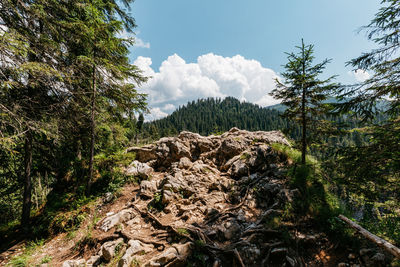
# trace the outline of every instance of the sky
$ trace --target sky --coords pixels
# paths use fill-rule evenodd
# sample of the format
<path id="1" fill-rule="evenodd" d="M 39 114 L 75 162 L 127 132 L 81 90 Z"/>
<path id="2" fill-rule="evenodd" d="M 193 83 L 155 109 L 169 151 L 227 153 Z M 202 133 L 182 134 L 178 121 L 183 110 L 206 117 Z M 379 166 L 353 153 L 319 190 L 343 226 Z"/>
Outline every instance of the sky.
<path id="1" fill-rule="evenodd" d="M 285 52 L 295 52 L 303 37 L 306 44 L 313 44 L 315 48 L 316 64 L 326 58 L 332 59 L 325 72 L 324 76 L 338 75 L 337 81 L 347 84 L 366 79 L 371 74 L 360 71 L 355 71 L 350 67 L 346 67 L 346 62 L 374 48 L 376 44 L 366 39 L 366 32 L 359 32 L 360 27 L 367 25 L 378 11 L 380 7 L 380 0 L 250 0 L 136 0 L 132 6 L 131 12 L 138 26 L 135 30 L 136 45 L 131 48 L 130 58 L 131 62 L 141 68 L 146 76 L 151 76 L 148 82 L 138 88 L 139 92 L 148 94 L 148 100 L 151 113 L 146 116 L 148 120 L 164 117 L 172 112 L 179 106 L 200 98 L 233 96 L 241 100 L 267 106 L 279 103 L 268 94 L 275 86 L 275 80 L 284 70 L 283 66 L 287 61 Z"/>

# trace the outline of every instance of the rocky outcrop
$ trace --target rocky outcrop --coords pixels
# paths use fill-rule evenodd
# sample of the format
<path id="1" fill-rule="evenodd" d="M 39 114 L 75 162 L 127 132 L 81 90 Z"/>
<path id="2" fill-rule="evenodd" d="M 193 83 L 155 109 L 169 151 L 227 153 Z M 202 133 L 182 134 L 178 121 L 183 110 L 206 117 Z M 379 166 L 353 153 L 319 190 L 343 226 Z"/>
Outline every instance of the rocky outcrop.
<path id="1" fill-rule="evenodd" d="M 291 244 L 289 240 L 307 243 L 312 237 L 321 241 L 327 238 L 297 231 L 281 231 L 274 226 L 275 220 L 280 220 L 285 208 L 302 195 L 298 189 L 290 189 L 285 173 L 289 163 L 286 155 L 273 149 L 271 144 L 276 143 L 291 145 L 280 131 L 266 132 L 250 132 L 234 128 L 220 136 L 204 137 L 194 133 L 182 132 L 179 136 L 164 138 L 149 146 L 128 148 L 126 153 L 136 153 L 136 160 L 125 171 L 127 175 L 133 175 L 141 178 L 136 197 L 119 210 L 105 218 L 97 224 L 97 230 L 108 234 L 103 243 L 97 246 L 92 265 L 111 261 L 119 255 L 118 266 L 182 266 L 189 262 L 194 266 L 303 266 L 303 262 L 296 250 L 296 243 Z M 370 262 L 377 262 L 382 259 L 375 255 L 374 258 L 368 258 Z M 65 266 L 76 266 L 67 261 Z"/>

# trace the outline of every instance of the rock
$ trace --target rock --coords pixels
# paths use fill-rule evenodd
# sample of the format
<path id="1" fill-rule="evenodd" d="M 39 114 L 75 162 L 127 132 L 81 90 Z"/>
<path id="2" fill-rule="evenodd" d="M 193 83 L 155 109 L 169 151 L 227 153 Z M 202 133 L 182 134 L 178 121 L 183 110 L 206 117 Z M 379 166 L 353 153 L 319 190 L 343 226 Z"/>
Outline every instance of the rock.
<path id="1" fill-rule="evenodd" d="M 157 190 L 158 185 L 158 181 L 154 180 L 148 181 L 150 180 L 143 180 L 140 184 L 140 195 L 143 196 L 147 198 L 152 198 Z"/>
<path id="2" fill-rule="evenodd" d="M 288 266 L 293 267 L 299 266 L 298 265 L 298 264 L 295 259 L 292 258 L 288 256 L 286 256 L 286 261 L 288 265 Z"/>
<path id="3" fill-rule="evenodd" d="M 80 259 L 78 260 L 68 260 L 63 263 L 62 267 L 85 267 L 85 261 L 84 259 Z"/>
<path id="4" fill-rule="evenodd" d="M 240 228 L 239 224 L 235 221 L 230 221 L 224 224 L 225 229 L 223 234 L 224 234 L 225 239 L 229 240 L 234 239 L 239 232 L 240 232 Z"/>
<path id="5" fill-rule="evenodd" d="M 232 177 L 237 178 L 243 177 L 249 173 L 249 169 L 245 162 L 243 160 L 239 159 L 232 164 L 230 169 L 229 172 L 230 173 Z"/>
<path id="6" fill-rule="evenodd" d="M 190 160 L 190 159 L 186 157 L 182 157 L 179 162 L 178 164 L 178 168 L 183 169 L 190 169 L 193 165 L 193 164 Z"/>
<path id="7" fill-rule="evenodd" d="M 128 243 L 129 246 L 124 255 L 120 260 L 118 264 L 118 267 L 129 267 L 133 261 L 135 253 L 136 254 L 141 253 L 147 253 L 153 250 L 153 246 L 147 244 L 143 244 L 143 243 L 137 240 L 130 240 Z"/>
<path id="8" fill-rule="evenodd" d="M 184 244 L 177 244 L 172 246 L 175 247 L 178 253 L 179 258 L 183 260 L 187 258 L 190 255 L 193 245 L 191 242 L 188 242 Z"/>
<path id="9" fill-rule="evenodd" d="M 121 246 L 122 243 L 123 245 L 123 238 L 119 238 L 119 239 L 112 241 L 107 242 L 102 245 L 101 250 L 102 256 L 104 259 L 104 260 L 108 262 L 115 256 L 116 252 L 117 246 Z"/>
<path id="10" fill-rule="evenodd" d="M 105 194 L 103 198 L 103 203 L 109 203 L 114 199 L 114 195 L 110 192 L 109 192 L 105 193 Z"/>
<path id="11" fill-rule="evenodd" d="M 170 262 L 178 257 L 178 252 L 176 248 L 175 247 L 171 247 L 167 249 L 163 252 L 163 253 L 151 259 L 145 266 L 161 266 L 166 264 L 169 262 Z M 158 264 L 160 265 L 157 265 Z"/>
<path id="12" fill-rule="evenodd" d="M 86 267 L 94 267 L 99 265 L 101 260 L 101 256 L 97 255 L 93 256 L 86 262 Z"/>
<path id="13" fill-rule="evenodd" d="M 134 210 L 132 209 L 124 209 L 117 213 L 104 219 L 101 224 L 100 229 L 105 232 L 106 232 L 112 228 L 116 225 L 127 221 L 131 219 L 135 216 Z"/>
<path id="14" fill-rule="evenodd" d="M 353 253 L 351 253 L 348 255 L 348 259 L 351 260 L 357 259 L 356 258 L 357 256 Z"/>
<path id="15" fill-rule="evenodd" d="M 174 194 L 173 192 L 168 190 L 164 190 L 163 192 L 162 199 L 162 204 L 167 205 L 173 200 L 175 199 Z"/>
<path id="16" fill-rule="evenodd" d="M 345 263 L 340 263 L 336 266 L 339 267 L 347 267 L 347 264 Z"/>
<path id="17" fill-rule="evenodd" d="M 381 253 L 376 253 L 371 259 L 376 265 L 377 266 L 384 266 L 385 262 L 385 255 Z"/>
<path id="18" fill-rule="evenodd" d="M 158 159 L 157 158 L 157 155 L 155 151 L 155 145 L 151 144 L 153 145 L 149 145 L 141 147 L 132 147 L 127 149 L 126 152 L 131 152 L 136 154 L 136 159 L 141 162 L 147 162 Z"/>
<path id="19" fill-rule="evenodd" d="M 154 171 L 152 167 L 148 166 L 146 163 L 142 163 L 136 160 L 130 164 L 128 168 L 125 169 L 125 174 L 129 176 L 137 176 L 143 179 L 147 179 L 151 174 Z"/>

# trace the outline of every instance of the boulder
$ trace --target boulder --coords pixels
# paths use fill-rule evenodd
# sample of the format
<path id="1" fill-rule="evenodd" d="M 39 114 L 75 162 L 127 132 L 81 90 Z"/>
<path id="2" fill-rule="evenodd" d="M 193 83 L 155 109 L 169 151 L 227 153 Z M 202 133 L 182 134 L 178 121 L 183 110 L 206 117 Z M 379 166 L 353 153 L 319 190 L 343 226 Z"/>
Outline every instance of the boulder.
<path id="1" fill-rule="evenodd" d="M 100 255 L 96 255 L 89 258 L 89 259 L 86 263 L 86 267 L 94 267 L 99 265 L 101 261 L 101 257 Z"/>
<path id="2" fill-rule="evenodd" d="M 133 209 L 125 209 L 123 210 L 122 210 L 116 214 L 110 216 L 106 218 L 101 222 L 101 226 L 99 227 L 102 231 L 106 232 L 108 231 L 116 225 L 120 223 L 123 223 L 135 217 L 135 214 Z"/>
<path id="3" fill-rule="evenodd" d="M 140 253 L 141 254 L 150 252 L 153 248 L 153 246 L 147 244 L 143 244 L 143 243 L 137 240 L 130 240 L 128 243 L 129 246 L 124 255 L 120 260 L 118 264 L 118 267 L 129 267 L 133 261 L 135 255 Z"/>
<path id="4" fill-rule="evenodd" d="M 129 176 L 137 176 L 143 179 L 147 179 L 151 174 L 154 171 L 152 167 L 148 166 L 146 163 L 142 163 L 136 160 L 134 161 L 133 161 L 125 171 L 125 174 Z"/>
<path id="5" fill-rule="evenodd" d="M 78 260 L 68 260 L 63 263 L 62 267 L 85 267 L 86 261 L 84 259 L 80 259 Z"/>
<path id="6" fill-rule="evenodd" d="M 146 197 L 146 198 L 150 198 L 154 196 L 154 194 L 157 190 L 158 185 L 158 181 L 154 180 L 148 181 L 150 180 L 143 180 L 140 184 L 140 195 Z"/>
<path id="7" fill-rule="evenodd" d="M 101 249 L 102 257 L 103 257 L 105 261 L 109 262 L 115 255 L 117 251 L 116 251 L 118 246 L 120 246 L 124 244 L 123 238 L 119 238 L 119 239 L 112 241 L 107 242 L 102 245 Z"/>

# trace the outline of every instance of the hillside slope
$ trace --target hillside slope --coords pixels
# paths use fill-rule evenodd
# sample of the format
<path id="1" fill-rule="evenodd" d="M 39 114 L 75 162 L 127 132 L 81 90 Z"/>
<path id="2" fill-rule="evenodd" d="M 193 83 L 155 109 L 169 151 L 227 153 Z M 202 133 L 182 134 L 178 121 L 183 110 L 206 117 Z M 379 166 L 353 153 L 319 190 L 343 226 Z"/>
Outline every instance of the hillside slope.
<path id="1" fill-rule="evenodd" d="M 378 267 L 382 258 L 362 258 L 355 253 L 348 257 L 350 250 L 345 244 L 334 243 L 318 224 L 317 214 L 324 210 L 330 212 L 327 193 L 323 185 L 316 180 L 308 180 L 306 184 L 307 190 L 289 178 L 288 169 L 295 163 L 286 149 L 290 150 L 289 143 L 281 132 L 250 132 L 234 128 L 222 135 L 204 137 L 194 133 L 183 132 L 177 137 L 163 138 L 151 145 L 128 148 L 126 153 L 136 153 L 136 160 L 125 169 L 125 174 L 141 178 L 138 186 L 131 185 L 126 187 L 119 198 L 113 200 L 107 195 L 97 202 L 78 234 L 72 237 L 67 234 L 55 236 L 33 252 L 28 267 L 37 265 L 73 267 L 78 266 L 285 266 L 335 266 L 339 263 L 345 264 L 367 264 Z M 296 205 L 307 208 L 296 213 Z M 375 250 L 368 250 L 367 254 L 373 256 Z"/>
<path id="2" fill-rule="evenodd" d="M 144 124 L 144 137 L 157 135 L 161 137 L 164 136 L 169 136 L 180 133 L 182 131 L 187 131 L 196 132 L 202 135 L 208 135 L 219 132 L 224 132 L 234 127 L 253 131 L 260 130 L 267 131 L 287 128 L 286 121 L 279 116 L 279 112 L 276 110 L 264 108 L 254 104 L 246 102 L 241 102 L 237 99 L 232 97 L 228 97 L 222 100 L 214 98 L 202 99 L 190 102 L 187 105 L 180 107 L 170 115 L 162 119 Z"/>

